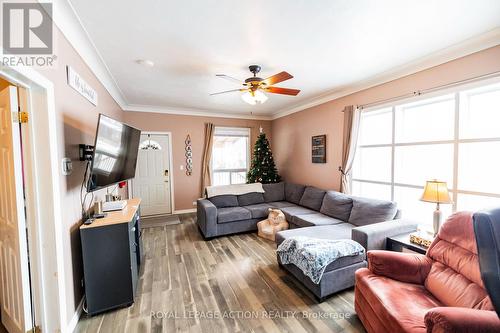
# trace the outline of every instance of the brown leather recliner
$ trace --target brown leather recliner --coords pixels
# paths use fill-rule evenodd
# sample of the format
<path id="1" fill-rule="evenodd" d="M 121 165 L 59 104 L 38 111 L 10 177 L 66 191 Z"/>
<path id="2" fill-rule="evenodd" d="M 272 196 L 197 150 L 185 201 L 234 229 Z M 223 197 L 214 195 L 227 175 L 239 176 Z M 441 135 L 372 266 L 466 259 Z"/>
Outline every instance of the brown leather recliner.
<path id="1" fill-rule="evenodd" d="M 500 320 L 484 287 L 479 267 L 478 254 L 472 220 L 472 212 L 461 212 L 453 215 L 446 221 L 425 255 L 384 251 L 368 251 L 368 268 L 359 269 L 356 273 L 355 296 L 355 310 L 369 333 L 387 332 L 500 332 Z"/>

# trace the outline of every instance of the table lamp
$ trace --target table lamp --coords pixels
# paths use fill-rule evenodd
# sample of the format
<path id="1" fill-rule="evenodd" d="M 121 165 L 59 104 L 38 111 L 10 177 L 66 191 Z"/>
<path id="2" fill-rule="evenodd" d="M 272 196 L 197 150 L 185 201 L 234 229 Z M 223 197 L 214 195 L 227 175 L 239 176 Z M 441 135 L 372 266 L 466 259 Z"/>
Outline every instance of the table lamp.
<path id="1" fill-rule="evenodd" d="M 420 200 L 437 204 L 436 209 L 433 216 L 433 223 L 434 235 L 437 235 L 441 225 L 442 218 L 442 214 L 440 210 L 440 204 L 448 204 L 453 203 L 449 195 L 449 194 L 446 182 L 434 180 L 430 180 L 432 181 L 427 181 L 424 190 L 424 192 Z"/>

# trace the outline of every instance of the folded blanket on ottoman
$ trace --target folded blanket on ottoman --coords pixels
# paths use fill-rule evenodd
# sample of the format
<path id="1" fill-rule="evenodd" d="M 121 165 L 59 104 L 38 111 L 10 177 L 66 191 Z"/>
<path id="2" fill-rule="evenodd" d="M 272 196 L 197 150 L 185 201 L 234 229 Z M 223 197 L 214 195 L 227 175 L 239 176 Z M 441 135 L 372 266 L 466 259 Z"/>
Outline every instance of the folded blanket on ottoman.
<path id="1" fill-rule="evenodd" d="M 316 284 L 320 282 L 323 274 L 327 266 L 334 261 L 342 257 L 358 255 L 364 253 L 365 249 L 358 243 L 349 239 L 334 240 L 320 239 L 301 236 L 295 236 L 284 240 L 279 246 L 277 250 L 280 260 L 282 264 L 293 264 L 297 267 Z"/>

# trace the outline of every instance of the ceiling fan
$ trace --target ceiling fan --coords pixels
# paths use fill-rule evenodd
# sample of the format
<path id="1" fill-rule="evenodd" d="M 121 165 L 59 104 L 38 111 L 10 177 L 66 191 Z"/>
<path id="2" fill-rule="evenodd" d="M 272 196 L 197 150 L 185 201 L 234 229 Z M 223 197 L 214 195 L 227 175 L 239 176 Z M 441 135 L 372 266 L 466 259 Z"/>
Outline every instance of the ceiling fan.
<path id="1" fill-rule="evenodd" d="M 262 68 L 258 65 L 250 65 L 249 69 L 253 76 L 248 78 L 243 82 L 230 76 L 223 74 L 216 74 L 216 76 L 239 84 L 243 85 L 243 88 L 236 89 L 209 94 L 212 96 L 227 93 L 240 91 L 245 93 L 241 97 L 247 103 L 252 105 L 264 103 L 268 98 L 263 92 L 295 96 L 300 92 L 300 90 L 287 88 L 275 87 L 273 85 L 293 78 L 292 75 L 284 71 L 264 79 L 257 77 L 257 75 Z"/>

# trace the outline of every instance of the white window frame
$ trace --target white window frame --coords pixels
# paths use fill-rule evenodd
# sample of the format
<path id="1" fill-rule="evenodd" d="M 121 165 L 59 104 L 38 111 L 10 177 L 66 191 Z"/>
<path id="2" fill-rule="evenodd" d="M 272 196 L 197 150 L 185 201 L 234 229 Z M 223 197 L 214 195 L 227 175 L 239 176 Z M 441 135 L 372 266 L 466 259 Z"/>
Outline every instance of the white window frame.
<path id="1" fill-rule="evenodd" d="M 236 169 L 215 169 L 213 165 L 213 157 L 210 162 L 211 164 L 211 177 L 213 181 L 215 173 L 220 172 L 220 173 L 225 172 L 229 172 L 230 174 L 229 179 L 232 186 L 232 174 L 242 172 L 248 173 L 250 168 L 251 160 L 250 143 L 251 133 L 251 129 L 247 127 L 235 127 L 219 126 L 215 126 L 214 131 L 214 139 L 218 136 L 224 136 L 226 137 L 231 135 L 217 135 L 217 129 L 222 129 L 240 131 L 246 131 L 247 133 L 246 137 L 248 138 L 248 143 L 246 149 L 247 150 L 246 155 L 246 168 Z M 244 137 L 239 135 L 233 135 L 236 137 Z"/>
<path id="2" fill-rule="evenodd" d="M 379 181 L 357 178 L 353 175 L 351 179 L 351 188 L 353 188 L 353 182 L 357 182 L 390 186 L 391 192 L 391 201 L 395 200 L 394 193 L 396 187 L 419 189 L 423 190 L 424 186 L 395 182 L 394 176 L 395 172 L 395 148 L 403 146 L 431 145 L 448 144 L 453 144 L 453 168 L 452 183 L 448 185 L 450 194 L 453 200 L 452 209 L 453 213 L 457 211 L 457 200 L 459 194 L 465 194 L 496 198 L 500 198 L 500 193 L 491 193 L 478 191 L 462 190 L 458 188 L 458 175 L 459 162 L 458 153 L 460 144 L 467 143 L 500 142 L 500 137 L 479 138 L 469 139 L 460 139 L 460 119 L 461 95 L 470 89 L 485 87 L 484 92 L 489 91 L 485 88 L 491 85 L 500 83 L 498 78 L 480 81 L 470 84 L 466 84 L 449 89 L 445 89 L 432 93 L 382 104 L 362 110 L 363 113 L 368 112 L 376 112 L 384 109 L 391 108 L 392 120 L 392 136 L 391 143 L 383 144 L 372 144 L 358 145 L 358 148 L 370 148 L 387 147 L 391 148 L 391 181 Z M 408 142 L 396 143 L 395 133 L 396 135 L 396 108 L 402 105 L 427 99 L 443 97 L 447 95 L 452 95 L 455 101 L 454 120 L 454 128 L 453 139 L 447 140 Z M 474 93 L 475 95 L 484 91 Z"/>

